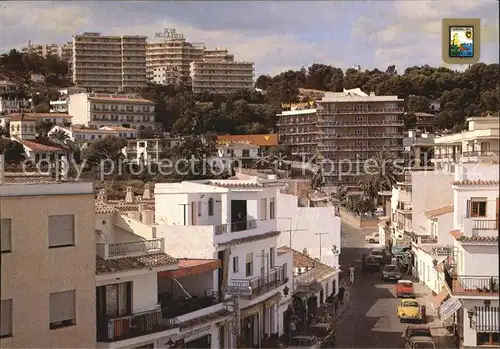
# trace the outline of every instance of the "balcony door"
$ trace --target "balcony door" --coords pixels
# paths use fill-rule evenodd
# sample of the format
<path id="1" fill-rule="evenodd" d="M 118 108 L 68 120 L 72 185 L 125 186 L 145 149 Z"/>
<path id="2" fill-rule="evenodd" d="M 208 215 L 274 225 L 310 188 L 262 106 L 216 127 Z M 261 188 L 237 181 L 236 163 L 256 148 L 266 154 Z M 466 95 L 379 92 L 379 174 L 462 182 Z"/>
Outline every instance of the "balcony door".
<path id="1" fill-rule="evenodd" d="M 247 210 L 247 204 L 246 200 L 231 200 L 231 231 L 239 231 L 246 230 Z"/>
<path id="2" fill-rule="evenodd" d="M 131 314 L 131 289 L 132 283 L 129 282 L 115 284 L 97 287 L 97 293 L 96 297 L 97 307 L 97 318 L 106 318 L 106 319 L 124 316 Z"/>

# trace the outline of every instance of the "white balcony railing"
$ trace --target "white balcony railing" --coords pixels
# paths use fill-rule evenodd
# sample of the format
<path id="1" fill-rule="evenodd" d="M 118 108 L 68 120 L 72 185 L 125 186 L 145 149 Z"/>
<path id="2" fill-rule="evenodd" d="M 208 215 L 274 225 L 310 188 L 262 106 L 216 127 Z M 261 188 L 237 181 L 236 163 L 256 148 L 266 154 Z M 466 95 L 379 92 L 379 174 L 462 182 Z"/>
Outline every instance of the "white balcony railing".
<path id="1" fill-rule="evenodd" d="M 107 259 L 110 258 L 133 256 L 156 253 L 164 253 L 165 249 L 164 238 L 157 239 L 147 240 L 113 244 L 97 244 L 96 248 L 96 252 L 99 257 Z"/>

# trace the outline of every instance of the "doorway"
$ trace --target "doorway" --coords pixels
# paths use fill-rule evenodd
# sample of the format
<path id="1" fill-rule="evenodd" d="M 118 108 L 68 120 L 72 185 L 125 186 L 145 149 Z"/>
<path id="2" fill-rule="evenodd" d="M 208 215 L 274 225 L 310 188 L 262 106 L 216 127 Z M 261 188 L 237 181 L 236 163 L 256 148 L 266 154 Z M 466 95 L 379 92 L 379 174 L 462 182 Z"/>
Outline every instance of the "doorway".
<path id="1" fill-rule="evenodd" d="M 246 230 L 247 212 L 247 204 L 246 200 L 231 200 L 231 232 L 236 231 L 235 232 L 239 231 Z"/>

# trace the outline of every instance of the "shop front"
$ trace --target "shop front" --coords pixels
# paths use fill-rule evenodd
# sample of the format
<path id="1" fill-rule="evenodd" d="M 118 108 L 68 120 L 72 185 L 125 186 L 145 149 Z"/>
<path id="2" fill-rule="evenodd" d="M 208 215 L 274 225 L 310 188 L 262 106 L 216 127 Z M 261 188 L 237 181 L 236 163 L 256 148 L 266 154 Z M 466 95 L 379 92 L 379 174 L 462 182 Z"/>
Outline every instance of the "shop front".
<path id="1" fill-rule="evenodd" d="M 308 287 L 303 287 L 293 295 L 292 307 L 289 312 L 289 320 L 292 324 L 290 330 L 291 334 L 300 332 L 306 329 L 316 314 L 318 305 L 318 298 L 323 289 L 320 283 L 314 282 Z"/>
<path id="2" fill-rule="evenodd" d="M 241 320 L 241 331 L 240 340 L 242 345 L 247 348 L 254 347 L 260 348 L 263 347 L 267 347 L 267 342 L 272 338 L 277 337 L 278 328 L 277 323 L 277 312 L 279 300 L 281 299 L 281 293 L 277 293 L 266 300 L 249 307 L 241 310 L 240 316 Z"/>

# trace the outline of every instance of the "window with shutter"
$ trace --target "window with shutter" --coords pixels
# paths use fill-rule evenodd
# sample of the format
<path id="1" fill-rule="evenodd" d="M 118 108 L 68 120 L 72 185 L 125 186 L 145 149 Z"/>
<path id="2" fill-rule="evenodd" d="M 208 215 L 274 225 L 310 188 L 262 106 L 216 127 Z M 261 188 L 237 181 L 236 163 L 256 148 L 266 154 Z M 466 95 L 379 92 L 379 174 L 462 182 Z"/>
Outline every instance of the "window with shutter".
<path id="1" fill-rule="evenodd" d="M 74 219 L 74 215 L 55 215 L 48 217 L 49 248 L 59 247 L 74 246 L 75 244 Z"/>
<path id="2" fill-rule="evenodd" d="M 12 299 L 7 299 L 5 300 L 1 300 L 1 304 L 0 315 L 1 315 L 0 322 L 0 338 L 12 337 Z"/>
<path id="3" fill-rule="evenodd" d="M 487 198 L 472 198 L 470 201 L 470 212 L 469 210 L 470 217 L 486 217 L 486 212 Z"/>
<path id="4" fill-rule="evenodd" d="M 250 253 L 246 255 L 246 276 L 252 276 L 253 274 L 253 253 Z"/>
<path id="5" fill-rule="evenodd" d="M 50 294 L 50 329 L 54 329 L 58 328 L 71 326 L 75 325 L 75 290 L 70 290 L 72 291 L 67 291 L 54 293 Z"/>
<path id="6" fill-rule="evenodd" d="M 1 242 L 0 240 L 1 248 L 1 252 L 4 253 L 11 252 L 11 219 L 9 218 L 3 218 L 1 219 L 0 220 L 0 224 Z"/>
<path id="7" fill-rule="evenodd" d="M 239 259 L 236 255 L 236 257 L 233 257 L 233 273 L 237 273 L 239 270 Z"/>
<path id="8" fill-rule="evenodd" d="M 270 219 L 275 219 L 275 215 L 276 207 L 275 199 L 274 197 L 270 199 Z"/>
<path id="9" fill-rule="evenodd" d="M 266 220 L 267 218 L 267 200 L 266 198 L 262 198 L 261 201 L 261 215 L 260 219 L 262 220 Z"/>

